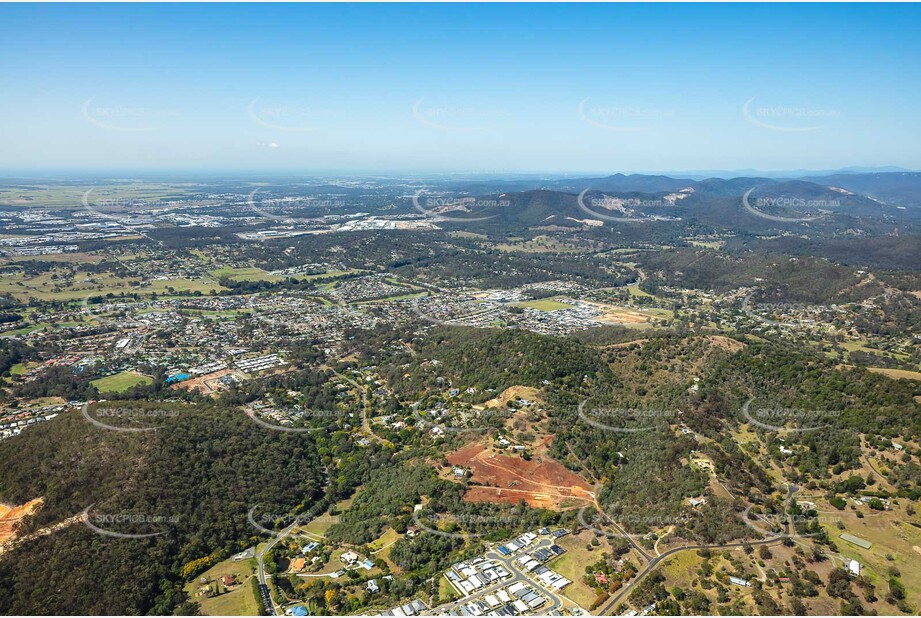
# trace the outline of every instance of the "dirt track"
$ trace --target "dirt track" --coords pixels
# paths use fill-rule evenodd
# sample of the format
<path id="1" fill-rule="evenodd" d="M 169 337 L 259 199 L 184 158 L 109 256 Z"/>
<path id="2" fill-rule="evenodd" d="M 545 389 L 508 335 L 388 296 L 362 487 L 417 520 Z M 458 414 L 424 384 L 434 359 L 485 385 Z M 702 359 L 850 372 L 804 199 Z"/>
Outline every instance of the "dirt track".
<path id="1" fill-rule="evenodd" d="M 43 499 L 39 498 L 30 501 L 23 505 L 15 506 L 0 504 L 0 545 L 16 536 L 15 527 L 22 518 L 35 512 L 42 503 Z"/>
<path id="2" fill-rule="evenodd" d="M 487 502 L 518 503 L 521 499 L 531 506 L 559 510 L 581 506 L 593 501 L 594 496 L 590 486 L 577 475 L 557 462 L 547 457 L 540 448 L 530 462 L 518 456 L 505 455 L 486 450 L 482 444 L 472 443 L 446 457 L 452 465 L 473 469 L 472 484 L 464 499 L 473 502 Z"/>

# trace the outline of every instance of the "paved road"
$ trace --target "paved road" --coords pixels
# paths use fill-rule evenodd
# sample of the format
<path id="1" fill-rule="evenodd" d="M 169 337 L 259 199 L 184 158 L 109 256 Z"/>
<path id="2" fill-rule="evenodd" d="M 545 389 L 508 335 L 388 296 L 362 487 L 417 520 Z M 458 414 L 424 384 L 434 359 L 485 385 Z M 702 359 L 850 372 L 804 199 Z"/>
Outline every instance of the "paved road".
<path id="1" fill-rule="evenodd" d="M 673 548 L 656 557 L 632 580 L 627 585 L 620 589 L 602 609 L 601 615 L 611 615 L 610 613 L 614 607 L 624 596 L 629 591 L 656 567 L 663 560 L 679 552 L 687 550 L 716 549 L 730 549 L 743 547 L 747 545 L 752 546 L 767 545 L 777 543 L 783 540 L 783 534 L 779 536 L 767 539 L 756 541 L 733 543 L 721 545 L 691 545 Z"/>
<path id="2" fill-rule="evenodd" d="M 628 541 L 628 542 L 638 554 L 644 558 L 647 563 L 651 561 L 653 557 L 645 551 L 643 547 L 633 539 L 633 537 L 605 512 L 604 512 L 596 502 L 596 508 L 604 517 L 608 521 L 609 525 L 615 529 L 621 537 Z"/>
<path id="3" fill-rule="evenodd" d="M 278 543 L 288 537 L 296 527 L 305 525 L 309 520 L 314 518 L 316 514 L 312 515 L 309 519 L 302 519 L 303 513 L 300 516 L 296 516 L 291 524 L 273 536 L 261 551 L 256 551 L 255 557 L 257 561 L 257 574 L 259 585 L 264 597 L 268 598 L 266 605 L 271 615 L 277 615 L 277 610 L 273 600 L 272 601 L 267 582 L 268 576 L 265 571 L 264 559 L 266 554 Z M 328 487 L 329 483 L 329 474 L 328 467 L 323 465 L 323 479 L 324 487 Z"/>
<path id="4" fill-rule="evenodd" d="M 563 601 L 556 592 L 547 589 L 537 581 L 526 576 L 514 562 L 517 557 L 525 553 L 529 553 L 541 548 L 547 548 L 556 541 L 545 538 L 532 547 L 513 556 L 504 556 L 493 550 L 488 551 L 483 555 L 488 559 L 497 561 L 511 573 L 512 577 L 483 588 L 454 602 L 441 605 L 431 611 L 436 612 L 450 611 L 468 603 L 472 600 L 492 593 L 518 582 L 523 582 L 535 589 L 544 596 L 550 599 L 550 604 L 542 606 L 537 613 L 544 614 L 552 610 L 562 609 Z"/>
<path id="5" fill-rule="evenodd" d="M 625 586 L 618 591 L 601 609 L 601 615 L 610 615 L 614 608 L 625 596 L 628 592 L 665 559 L 679 552 L 687 550 L 716 549 L 732 549 L 750 546 L 770 545 L 781 542 L 789 531 L 790 523 L 785 522 L 785 534 L 754 541 L 716 545 L 690 545 L 673 548 L 652 559 L 640 573 Z M 792 484 L 787 487 L 787 496 L 784 502 L 788 505 L 794 494 L 800 490 L 798 486 Z"/>
<path id="6" fill-rule="evenodd" d="M 266 606 L 272 616 L 277 614 L 277 610 L 269 592 L 267 581 L 268 576 L 266 575 L 264 561 L 265 554 L 271 550 L 274 546 L 288 536 L 301 522 L 295 521 L 275 536 L 274 535 L 261 551 L 256 551 L 257 566 L 257 574 L 261 591 L 263 591 L 263 596 L 269 598 Z"/>
<path id="7" fill-rule="evenodd" d="M 563 605 L 562 599 L 553 591 L 542 585 L 538 580 L 528 577 L 515 562 L 515 558 L 523 554 L 532 552 L 542 548 L 548 548 L 553 544 L 554 540 L 543 539 L 533 546 L 524 551 L 518 553 L 517 556 L 503 556 L 497 552 L 487 552 L 487 558 L 496 559 L 508 570 L 519 577 L 541 593 L 551 601 L 551 605 L 539 608 L 539 613 L 543 614 L 552 610 L 562 609 Z"/>
<path id="8" fill-rule="evenodd" d="M 260 595 L 262 598 L 262 603 L 266 610 L 268 615 L 277 615 L 275 607 L 271 597 L 270 591 L 267 585 L 261 584 L 260 583 L 259 588 Z"/>

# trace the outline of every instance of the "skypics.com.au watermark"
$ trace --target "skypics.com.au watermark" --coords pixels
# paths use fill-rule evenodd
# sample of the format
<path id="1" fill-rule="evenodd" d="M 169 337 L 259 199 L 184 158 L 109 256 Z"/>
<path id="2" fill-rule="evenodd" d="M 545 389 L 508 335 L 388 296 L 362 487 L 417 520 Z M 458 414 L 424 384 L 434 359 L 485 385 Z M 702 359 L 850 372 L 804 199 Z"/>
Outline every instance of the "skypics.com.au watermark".
<path id="1" fill-rule="evenodd" d="M 512 115 L 508 110 L 492 108 L 485 108 L 470 106 L 457 106 L 453 105 L 439 107 L 426 105 L 423 99 L 418 99 L 411 108 L 413 119 L 426 126 L 443 131 L 458 132 L 480 131 L 486 129 L 489 124 L 497 118 L 506 119 Z"/>
<path id="2" fill-rule="evenodd" d="M 797 311 L 815 313 L 821 313 L 829 310 L 829 307 L 822 305 L 815 305 L 804 303 L 787 302 L 773 303 L 767 303 L 761 302 L 756 305 L 755 308 L 767 311 Z"/>
<path id="3" fill-rule="evenodd" d="M 815 431 L 832 426 L 825 422 L 842 416 L 842 411 L 826 410 L 814 410 L 795 408 L 761 408 L 751 411 L 750 406 L 754 400 L 753 398 L 746 401 L 742 408 L 742 412 L 747 421 L 756 426 L 770 431 L 796 433 Z M 786 427 L 786 423 L 798 423 L 802 426 L 792 427 Z"/>
<path id="4" fill-rule="evenodd" d="M 339 522 L 338 516 L 326 515 L 321 514 L 316 516 L 309 510 L 299 514 L 283 513 L 263 513 L 257 516 L 255 513 L 260 505 L 258 504 L 250 508 L 247 514 L 247 521 L 253 528 L 263 534 L 277 537 L 286 536 L 296 527 L 307 524 L 308 522 L 324 524 L 334 524 Z M 302 534 L 293 534 L 292 538 L 301 538 L 313 540 L 310 536 Z"/>
<path id="5" fill-rule="evenodd" d="M 809 132 L 823 128 L 829 120 L 838 118 L 842 116 L 842 111 L 835 109 L 812 108 L 800 106 L 764 106 L 752 107 L 758 96 L 753 96 L 742 105 L 742 114 L 750 123 L 761 128 L 781 132 Z"/>
<path id="6" fill-rule="evenodd" d="M 761 218 L 780 223 L 798 223 L 815 221 L 823 216 L 822 209 L 837 209 L 842 203 L 838 200 L 807 199 L 794 197 L 764 197 L 751 199 L 751 194 L 760 186 L 756 186 L 747 190 L 742 196 L 742 204 L 746 211 Z M 791 217 L 772 214 L 764 210 L 769 208 L 776 209 L 786 209 L 796 211 L 814 209 L 817 213 L 801 216 Z"/>
<path id="7" fill-rule="evenodd" d="M 631 512 L 618 513 L 615 518 L 607 510 L 599 513 L 595 510 L 590 518 L 586 518 L 586 512 L 590 507 L 583 507 L 579 512 L 577 518 L 580 524 L 596 534 L 616 539 L 622 539 L 638 544 L 647 539 L 655 538 L 655 531 L 691 523 L 694 513 L 684 513 L 680 516 L 656 515 Z M 820 525 L 832 526 L 840 522 L 839 518 L 809 514 L 791 514 L 783 513 L 769 514 L 753 513 L 754 505 L 750 505 L 740 516 L 743 522 L 764 539 L 805 538 L 823 535 Z M 650 530 L 644 533 L 628 533 L 625 529 L 639 529 Z M 817 532 L 798 532 L 797 529 L 817 529 Z"/>
<path id="8" fill-rule="evenodd" d="M 589 398 L 579 404 L 577 411 L 580 419 L 592 426 L 605 431 L 620 433 L 637 433 L 651 430 L 656 427 L 657 421 L 664 420 L 672 423 L 680 414 L 678 410 L 635 408 L 599 407 L 588 409 L 586 407 Z"/>
<path id="9" fill-rule="evenodd" d="M 97 217 L 111 220 L 118 223 L 127 230 L 136 234 L 141 233 L 124 225 L 124 221 L 130 220 L 130 215 L 124 212 L 126 209 L 147 211 L 169 207 L 172 203 L 159 199 L 120 197 L 114 197 L 110 196 L 92 199 L 93 194 L 97 187 L 91 187 L 82 194 L 81 203 L 84 210 Z"/>
<path id="10" fill-rule="evenodd" d="M 614 209 L 618 207 L 639 209 L 637 208 L 652 208 L 673 206 L 673 203 L 663 199 L 659 199 L 617 198 L 606 197 L 592 201 L 592 205 L 609 209 Z"/>
<path id="11" fill-rule="evenodd" d="M 312 222 L 325 213 L 319 212 L 312 217 L 295 216 L 276 212 L 271 209 L 281 209 L 286 212 L 293 212 L 342 208 L 346 205 L 346 201 L 337 198 L 293 197 L 274 198 L 256 197 L 261 189 L 254 189 L 247 197 L 246 203 L 250 210 L 258 214 L 261 218 L 287 224 L 302 222 Z"/>
<path id="12" fill-rule="evenodd" d="M 757 198 L 754 205 L 758 207 L 793 208 L 815 208 L 836 207 L 840 206 L 840 200 L 812 200 L 800 198 L 781 197 L 775 198 Z"/>
<path id="13" fill-rule="evenodd" d="M 456 410 L 449 407 L 437 408 L 428 411 L 430 418 L 426 418 L 419 410 L 422 402 L 418 402 L 412 405 L 413 416 L 420 422 L 437 428 L 442 433 L 463 433 L 484 431 L 512 417 L 516 410 L 505 407 L 487 408 L 481 410 L 475 409 Z M 453 426 L 448 424 L 446 417 L 461 422 L 464 426 Z"/>
<path id="14" fill-rule="evenodd" d="M 169 516 L 145 513 L 99 513 L 91 512 L 95 504 L 86 508 L 80 515 L 80 519 L 89 529 L 98 534 L 115 538 L 130 539 L 137 539 L 155 537 L 166 533 L 166 531 L 160 531 L 143 533 L 134 533 L 120 532 L 110 529 L 116 527 L 139 527 L 162 526 L 179 522 L 179 517 L 175 515 Z"/>
<path id="15" fill-rule="evenodd" d="M 622 539 L 637 544 L 652 533 L 634 534 L 627 532 L 621 527 L 628 524 L 632 527 L 655 528 L 664 528 L 682 523 L 683 519 L 674 517 L 646 514 L 626 513 L 620 514 L 615 518 L 606 511 L 599 512 L 594 510 L 592 515 L 588 520 L 585 513 L 592 507 L 583 507 L 578 511 L 577 520 L 582 526 L 599 536 L 603 536 L 614 539 Z"/>
<path id="16" fill-rule="evenodd" d="M 128 224 L 132 222 L 130 215 L 105 212 L 105 207 L 99 202 L 91 202 L 90 197 L 97 187 L 91 187 L 82 195 L 81 204 L 83 209 L 94 216 L 112 221 L 130 235 L 138 235 L 160 246 L 164 245 L 161 241 L 151 237 L 137 226 Z M 138 208 L 145 208 L 151 206 L 163 206 L 162 200 L 149 200 L 141 198 L 136 198 L 129 201 Z M 125 198 L 105 198 L 107 204 L 112 205 L 118 204 Z"/>
<path id="17" fill-rule="evenodd" d="M 677 112 L 673 109 L 650 108 L 630 105 L 602 106 L 588 106 L 589 98 L 585 98 L 577 105 L 577 111 L 580 119 L 589 125 L 609 131 L 618 132 L 642 132 L 652 130 L 655 119 L 674 118 Z"/>
<path id="18" fill-rule="evenodd" d="M 111 131 L 130 132 L 144 132 L 154 130 L 163 124 L 164 120 L 173 119 L 180 115 L 178 110 L 172 109 L 160 109 L 145 107 L 134 107 L 117 105 L 111 106 L 93 105 L 94 98 L 90 98 L 84 102 L 80 109 L 85 120 L 94 126 Z"/>
<path id="19" fill-rule="evenodd" d="M 785 321 L 771 320 L 760 315 L 755 311 L 763 311 L 775 313 L 784 313 L 795 312 L 809 314 L 823 314 L 833 309 L 823 305 L 813 305 L 802 303 L 752 303 L 753 292 L 744 298 L 742 302 L 741 309 L 747 316 L 766 324 L 773 326 L 791 326 L 797 324 L 803 324 L 803 320 Z"/>
<path id="20" fill-rule="evenodd" d="M 465 528 L 469 527 L 478 528 L 493 526 L 497 529 L 504 529 L 517 527 L 521 522 L 521 518 L 509 515 L 484 515 L 435 513 L 425 515 L 425 519 L 432 524 L 430 525 L 424 522 L 420 516 L 421 509 L 414 509 L 412 517 L 415 524 L 420 530 L 442 537 L 460 539 L 470 539 L 484 537 L 490 532 L 451 532 L 440 529 L 439 526 L 454 528 L 455 526 Z"/>
<path id="21" fill-rule="evenodd" d="M 126 433 L 132 433 L 156 431 L 159 427 L 148 425 L 129 427 L 109 424 L 101 419 L 124 419 L 142 423 L 153 419 L 174 418 L 179 416 L 179 412 L 175 410 L 134 408 L 112 407 L 95 407 L 91 416 L 89 409 L 89 403 L 83 405 L 81 412 L 84 418 L 95 426 L 109 430 Z"/>
<path id="22" fill-rule="evenodd" d="M 172 203 L 159 199 L 134 198 L 120 197 L 103 197 L 93 203 L 104 209 L 123 209 L 127 208 L 150 209 L 154 209 L 167 207 Z"/>
<path id="23" fill-rule="evenodd" d="M 275 131 L 292 132 L 296 133 L 315 131 L 324 126 L 328 125 L 331 119 L 342 117 L 344 110 L 336 109 L 320 108 L 301 105 L 267 105 L 260 103 L 262 97 L 257 97 L 249 102 L 247 106 L 247 115 L 251 121 L 265 128 Z M 278 147 L 278 144 L 270 143 L 269 147 Z"/>
<path id="24" fill-rule="evenodd" d="M 762 513 L 752 512 L 756 505 L 750 505 L 741 515 L 743 522 L 749 527 L 764 537 L 791 538 L 807 538 L 819 536 L 823 534 L 822 526 L 837 526 L 841 521 L 840 517 L 828 516 L 818 514 Z M 814 532 L 800 532 L 796 530 L 810 528 L 817 530 Z"/>
<path id="25" fill-rule="evenodd" d="M 279 408 L 273 407 L 259 410 L 255 409 L 247 410 L 247 416 L 254 422 L 263 427 L 274 431 L 294 433 L 309 433 L 321 431 L 326 431 L 332 423 L 348 422 L 352 413 L 346 410 L 322 410 L 291 408 Z M 308 427 L 300 425 L 311 421 L 324 423 L 320 426 Z"/>
<path id="26" fill-rule="evenodd" d="M 650 208 L 674 205 L 666 200 L 647 200 L 614 198 L 604 195 L 586 200 L 586 195 L 591 189 L 586 187 L 577 197 L 577 206 L 581 210 L 595 219 L 605 221 L 617 223 L 635 223 L 655 221 L 679 221 L 680 217 L 653 215 L 635 215 L 636 211 L 641 208 Z M 615 216 L 603 213 L 598 209 L 610 212 L 619 212 L 624 216 Z"/>
<path id="27" fill-rule="evenodd" d="M 438 197 L 432 196 L 424 197 L 424 190 L 419 190 L 412 196 L 412 205 L 419 212 L 428 217 L 441 221 L 458 222 L 465 223 L 488 220 L 497 216 L 496 214 L 485 216 L 474 216 L 480 212 L 491 209 L 510 207 L 511 201 L 502 199 L 485 199 L 470 197 Z M 472 216 L 455 216 L 445 213 L 470 213 Z"/>

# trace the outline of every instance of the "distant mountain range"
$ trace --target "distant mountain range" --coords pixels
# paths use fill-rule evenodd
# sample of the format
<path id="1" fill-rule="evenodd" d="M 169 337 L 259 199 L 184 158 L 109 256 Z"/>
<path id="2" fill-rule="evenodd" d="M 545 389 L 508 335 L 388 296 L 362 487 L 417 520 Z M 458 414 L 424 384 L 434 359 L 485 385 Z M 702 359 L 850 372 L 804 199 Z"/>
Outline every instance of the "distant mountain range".
<path id="1" fill-rule="evenodd" d="M 908 203 L 894 203 L 890 205 L 921 206 L 921 172 L 905 171 L 870 172 L 840 171 L 831 174 L 815 173 L 799 176 L 775 176 L 751 174 L 742 174 L 730 177 L 714 176 L 703 178 L 699 177 L 637 174 L 617 174 L 601 177 L 579 177 L 548 179 L 533 178 L 474 180 L 443 180 L 432 183 L 434 187 L 476 194 L 542 189 L 579 192 L 586 188 L 608 191 L 618 191 L 652 193 L 666 191 L 674 191 L 684 188 L 707 189 L 724 194 L 732 193 L 735 189 L 756 184 L 770 184 L 796 180 L 843 188 L 856 193 L 861 193 L 882 201 L 908 200 Z"/>
<path id="2" fill-rule="evenodd" d="M 674 177 L 689 178 L 700 180 L 715 177 L 720 178 L 751 177 L 774 178 L 800 178 L 812 176 L 824 176 L 846 174 L 895 173 L 913 172 L 913 170 L 896 166 L 861 167 L 854 166 L 845 168 L 822 170 L 810 170 L 806 169 L 792 170 L 767 171 L 754 169 L 724 170 L 705 170 L 658 172 L 665 175 Z"/>
<path id="3" fill-rule="evenodd" d="M 709 226 L 759 232 L 805 222 L 816 231 L 860 229 L 870 233 L 889 233 L 897 223 L 914 222 L 921 216 L 921 172 L 875 172 L 870 173 L 844 173 L 795 179 L 758 177 L 710 178 L 699 180 L 661 175 L 621 174 L 594 178 L 445 181 L 432 188 L 432 192 L 467 198 L 472 203 L 463 207 L 443 207 L 432 209 L 436 213 L 457 218 L 486 218 L 490 226 L 499 223 L 514 227 L 579 227 L 634 220 L 683 220 Z"/>

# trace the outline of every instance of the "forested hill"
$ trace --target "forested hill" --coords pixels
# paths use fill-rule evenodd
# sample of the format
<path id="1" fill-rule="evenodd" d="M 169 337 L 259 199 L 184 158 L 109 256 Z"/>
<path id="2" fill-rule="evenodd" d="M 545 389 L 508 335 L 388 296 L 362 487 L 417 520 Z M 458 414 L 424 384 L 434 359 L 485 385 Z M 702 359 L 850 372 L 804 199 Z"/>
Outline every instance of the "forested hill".
<path id="1" fill-rule="evenodd" d="M 417 357 L 431 362 L 424 367 L 417 363 L 403 367 L 408 358 L 390 358 L 380 369 L 390 385 L 403 395 L 418 393 L 427 386 L 432 386 L 439 376 L 450 380 L 458 389 L 473 387 L 485 398 L 489 398 L 486 389 L 503 390 L 511 386 L 522 385 L 540 388 L 547 386 L 559 389 L 575 388 L 586 379 L 601 380 L 610 375 L 600 355 L 587 345 L 575 340 L 538 335 L 531 332 L 450 326 L 438 328 L 418 344 Z M 375 351 L 369 348 L 368 355 L 369 362 L 375 361 Z"/>
<path id="2" fill-rule="evenodd" d="M 22 434 L 17 440 L 0 443 L 0 458 L 7 464 L 0 478 L 0 501 L 15 504 L 43 496 L 46 502 L 23 532 L 61 522 L 92 506 L 90 521 L 108 530 L 128 534 L 163 533 L 148 538 L 115 538 L 97 533 L 79 522 L 16 548 L 0 557 L 0 614 L 170 614 L 185 602 L 181 592 L 185 574 L 194 576 L 194 560 L 228 555 L 254 543 L 256 532 L 247 520 L 247 512 L 256 503 L 266 513 L 286 513 L 320 498 L 323 479 L 320 459 L 312 442 L 301 434 L 261 430 L 240 412 L 207 405 L 156 404 L 158 408 L 169 411 L 156 421 L 158 431 L 127 433 L 100 428 L 87 421 L 79 412 L 71 412 Z M 93 519 L 105 515 L 112 521 Z M 188 604 L 182 613 L 195 610 Z"/>

